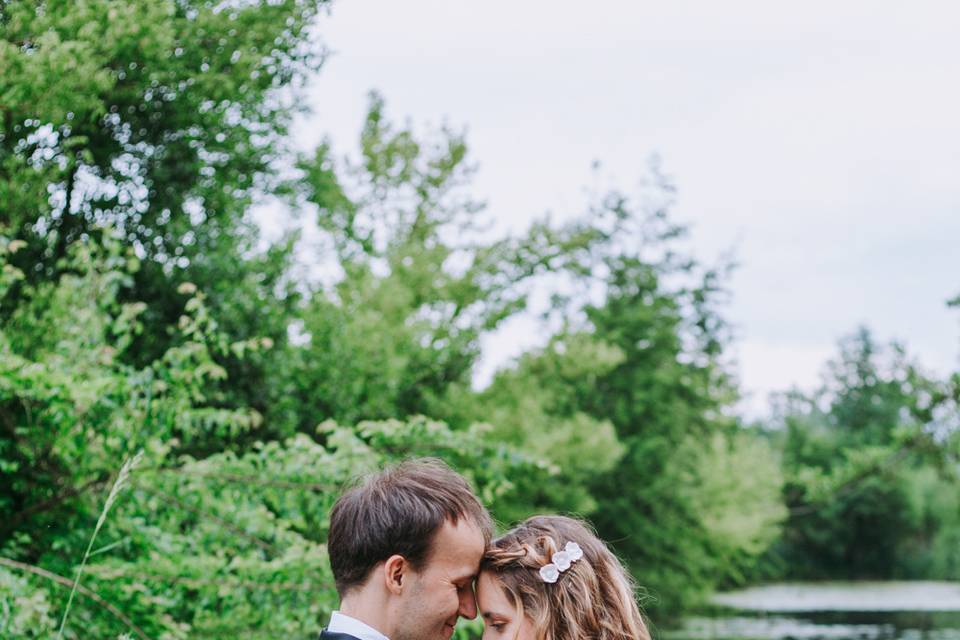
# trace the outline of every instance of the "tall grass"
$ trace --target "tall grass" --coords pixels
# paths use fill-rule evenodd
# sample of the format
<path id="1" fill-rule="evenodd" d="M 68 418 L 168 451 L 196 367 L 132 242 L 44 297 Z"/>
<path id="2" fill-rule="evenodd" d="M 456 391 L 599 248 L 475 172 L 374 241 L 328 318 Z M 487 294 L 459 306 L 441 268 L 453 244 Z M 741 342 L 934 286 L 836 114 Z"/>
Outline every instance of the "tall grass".
<path id="1" fill-rule="evenodd" d="M 98 520 L 74 580 L 57 636 L 57 640 L 62 640 L 71 607 L 82 575 L 98 534 L 106 520 L 109 511 L 126 484 L 132 471 L 139 463 L 143 454 L 142 450 L 131 458 L 129 458 L 123 463 L 116 479 L 112 486 Z"/>

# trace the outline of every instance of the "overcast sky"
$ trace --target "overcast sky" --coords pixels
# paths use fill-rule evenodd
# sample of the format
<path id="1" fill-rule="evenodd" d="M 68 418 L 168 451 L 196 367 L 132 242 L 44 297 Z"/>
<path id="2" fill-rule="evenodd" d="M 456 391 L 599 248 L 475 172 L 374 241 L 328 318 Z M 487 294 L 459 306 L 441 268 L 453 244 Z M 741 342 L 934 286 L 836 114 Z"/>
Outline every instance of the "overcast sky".
<path id="1" fill-rule="evenodd" d="M 898 338 L 931 369 L 942 372 L 958 367 L 960 312 L 946 310 L 945 301 L 960 291 L 960 4 L 949 2 L 759 1 L 566 1 L 339 0 L 318 29 L 333 54 L 309 91 L 313 114 L 297 126 L 297 141 L 307 149 L 327 135 L 340 153 L 354 152 L 369 89 L 382 92 L 391 118 L 466 126 L 473 159 L 481 166 L 473 189 L 504 228 L 516 230 L 549 209 L 559 218 L 582 211 L 583 188 L 593 182 L 591 163 L 600 160 L 603 176 L 628 189 L 637 183 L 651 154 L 658 153 L 680 191 L 675 217 L 692 225 L 695 252 L 708 262 L 732 247 L 741 265 L 731 283 L 733 299 L 726 315 L 736 325 L 735 353 L 744 390 L 751 394 L 742 409 L 761 414 L 769 391 L 796 385 L 812 387 L 838 339 L 865 322 L 884 340 Z M 488 341 L 481 377 L 539 340 L 531 322 L 519 321 Z"/>

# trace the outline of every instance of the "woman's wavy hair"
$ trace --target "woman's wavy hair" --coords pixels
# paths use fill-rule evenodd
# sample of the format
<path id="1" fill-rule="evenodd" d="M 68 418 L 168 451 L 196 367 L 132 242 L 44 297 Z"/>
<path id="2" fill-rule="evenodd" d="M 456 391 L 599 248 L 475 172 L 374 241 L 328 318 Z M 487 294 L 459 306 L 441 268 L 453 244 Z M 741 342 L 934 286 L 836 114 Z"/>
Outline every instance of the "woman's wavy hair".
<path id="1" fill-rule="evenodd" d="M 531 517 L 490 544 L 480 569 L 492 571 L 516 608 L 518 619 L 526 615 L 532 622 L 537 640 L 650 640 L 649 632 L 638 607 L 634 585 L 622 564 L 585 523 L 571 517 L 550 515 Z M 577 543 L 583 551 L 583 557 L 561 573 L 556 583 L 545 583 L 538 572 L 540 568 L 550 563 L 553 555 L 571 541 Z"/>

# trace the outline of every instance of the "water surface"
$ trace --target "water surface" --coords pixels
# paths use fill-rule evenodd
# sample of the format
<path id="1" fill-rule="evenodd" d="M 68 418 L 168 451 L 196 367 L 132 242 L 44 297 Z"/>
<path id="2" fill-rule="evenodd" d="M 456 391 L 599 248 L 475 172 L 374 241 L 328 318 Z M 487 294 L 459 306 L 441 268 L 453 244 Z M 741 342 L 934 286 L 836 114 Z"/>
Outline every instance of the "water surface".
<path id="1" fill-rule="evenodd" d="M 960 640 L 960 583 L 940 582 L 860 582 L 855 583 L 781 584 L 770 585 L 716 595 L 712 602 L 724 608 L 720 614 L 710 617 L 689 617 L 680 628 L 659 633 L 664 640 Z"/>

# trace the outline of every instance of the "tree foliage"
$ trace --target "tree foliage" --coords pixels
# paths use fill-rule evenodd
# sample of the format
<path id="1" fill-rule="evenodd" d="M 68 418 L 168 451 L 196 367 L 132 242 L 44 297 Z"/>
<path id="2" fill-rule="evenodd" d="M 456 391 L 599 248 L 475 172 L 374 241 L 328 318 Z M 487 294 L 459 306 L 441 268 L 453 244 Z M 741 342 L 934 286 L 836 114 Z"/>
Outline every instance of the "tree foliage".
<path id="1" fill-rule="evenodd" d="M 773 557 L 785 572 L 800 577 L 869 578 L 957 578 L 957 518 L 960 513 L 949 497 L 957 495 L 960 479 L 957 472 L 959 424 L 956 393 L 951 384 L 925 374 L 899 344 L 882 345 L 864 328 L 841 342 L 838 356 L 828 364 L 821 389 L 809 396 L 797 393 L 785 395 L 780 402 L 784 470 L 788 477 L 784 496 L 791 515 Z"/>
<path id="2" fill-rule="evenodd" d="M 361 136 L 361 158 L 334 159 L 328 145 L 321 145 L 312 157 L 301 160 L 301 192 L 307 206 L 314 208 L 332 254 L 331 268 L 340 277 L 313 290 L 303 313 L 303 330 L 309 337 L 298 377 L 303 405 L 315 407 L 314 413 L 348 421 L 441 412 L 450 389 L 467 387 L 479 353 L 479 337 L 525 308 L 532 282 L 538 275 L 579 269 L 598 233 L 588 225 L 574 224 L 557 229 L 544 222 L 536 223 L 524 236 L 490 240 L 482 207 L 465 191 L 471 172 L 463 136 L 445 128 L 422 141 L 408 128 L 398 128 L 387 120 L 382 98 L 373 94 Z"/>
<path id="3" fill-rule="evenodd" d="M 249 207 L 266 194 L 283 194 L 279 171 L 289 163 L 288 127 L 297 106 L 295 91 L 322 62 L 325 50 L 309 32 L 324 4 L 323 0 L 217 2 L 210 0 L 113 1 L 11 0 L 0 5 L 0 176 L 2 220 L 14 237 L 28 243 L 12 260 L 26 275 L 21 286 L 12 287 L 0 304 L 7 312 L 19 303 L 26 285 L 57 278 L 68 249 L 78 239 L 100 236 L 105 225 L 120 235 L 143 262 L 120 297 L 147 304 L 139 319 L 146 326 L 127 355 L 140 367 L 168 350 L 184 297 L 175 291 L 179 282 L 194 282 L 203 289 L 219 323 L 235 337 L 271 339 L 279 348 L 287 339 L 287 325 L 298 300 L 287 276 L 290 247 L 284 243 L 260 253 L 258 231 L 249 219 Z M 268 370 L 283 360 L 270 354 L 244 362 L 228 356 L 220 361 L 236 382 L 223 400 L 233 409 L 254 405 L 261 413 L 284 410 Z"/>

